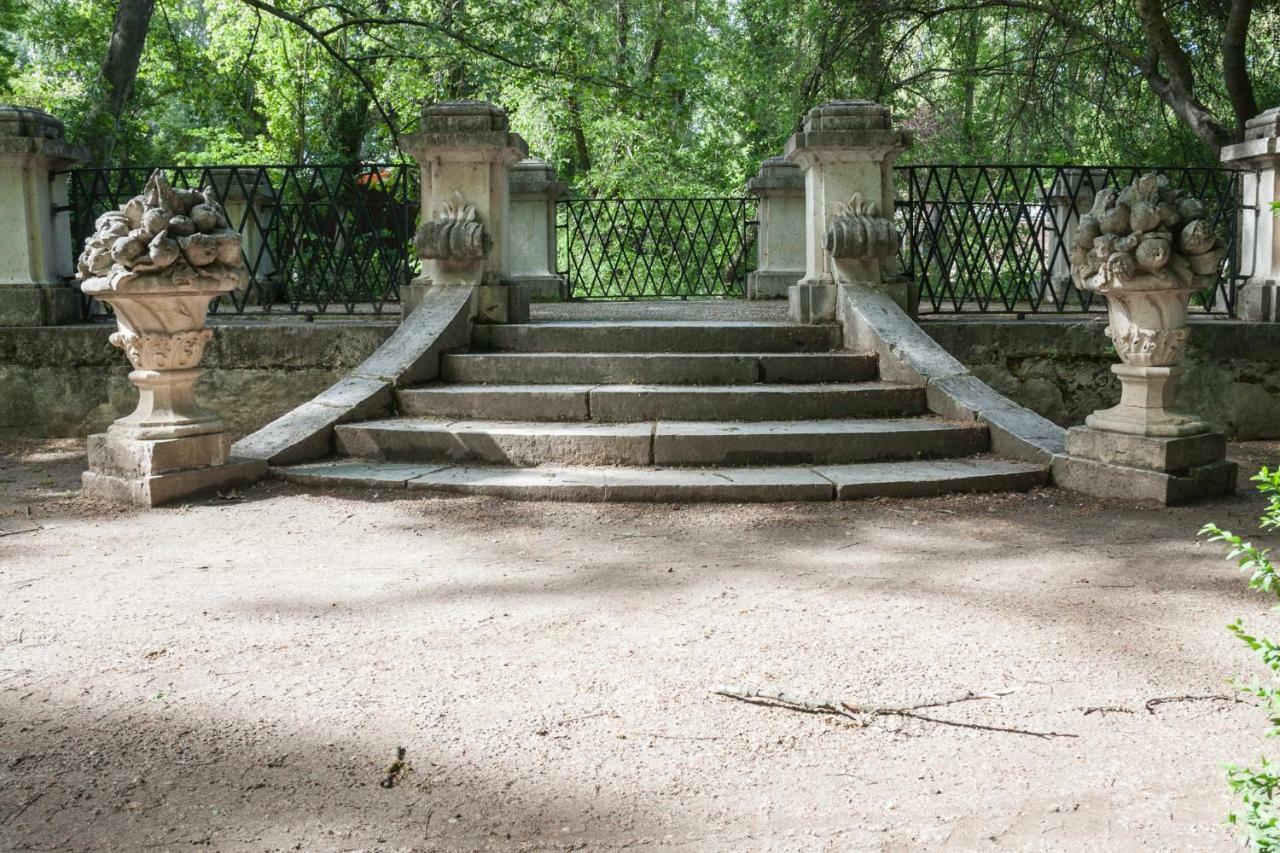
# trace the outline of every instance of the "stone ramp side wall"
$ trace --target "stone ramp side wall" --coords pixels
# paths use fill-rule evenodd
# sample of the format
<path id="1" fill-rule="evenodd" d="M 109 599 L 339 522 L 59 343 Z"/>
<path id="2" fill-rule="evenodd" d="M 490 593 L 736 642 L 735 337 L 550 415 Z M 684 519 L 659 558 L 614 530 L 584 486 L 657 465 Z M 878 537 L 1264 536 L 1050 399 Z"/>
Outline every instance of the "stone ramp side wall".
<path id="1" fill-rule="evenodd" d="M 1008 397 L 1063 426 L 1079 425 L 1090 412 L 1116 404 L 1121 387 L 1109 368 L 1119 359 L 1105 333 L 1105 316 L 1037 320 L 1019 320 L 1000 318 L 951 318 L 921 321 L 921 328 L 981 380 Z M 1235 439 L 1280 439 L 1280 324 L 1221 320 L 1193 321 L 1190 342 L 1183 366 L 1186 371 L 1178 386 L 1178 407 L 1210 419 Z"/>
<path id="2" fill-rule="evenodd" d="M 473 285 L 425 286 L 417 303 L 397 329 L 376 350 L 339 381 L 232 445 L 233 456 L 266 461 L 272 465 L 291 464 L 323 457 L 331 452 L 335 425 L 389 414 L 394 409 L 393 390 L 437 378 L 442 353 L 465 346 L 470 338 L 471 321 L 484 288 Z M 507 290 L 495 286 L 489 290 Z"/>
<path id="3" fill-rule="evenodd" d="M 375 351 L 396 329 L 394 321 L 324 320 L 313 322 L 294 319 L 211 322 L 214 334 L 201 364 L 206 371 L 197 388 L 203 404 L 223 416 L 234 436 L 248 434 L 324 390 Z M 130 367 L 122 351 L 107 342 L 115 322 L 45 327 L 0 327 L 0 436 L 41 437 L 79 437 L 104 430 L 111 422 L 133 410 L 138 393 L 127 378 Z"/>
<path id="4" fill-rule="evenodd" d="M 1052 457 L 1065 451 L 1065 430 L 992 389 L 931 338 L 884 290 L 862 282 L 841 283 L 838 310 L 847 348 L 855 351 L 877 353 L 881 379 L 926 386 L 929 411 L 944 417 L 984 424 L 990 429 L 992 450 L 1003 456 L 1048 465 Z"/>

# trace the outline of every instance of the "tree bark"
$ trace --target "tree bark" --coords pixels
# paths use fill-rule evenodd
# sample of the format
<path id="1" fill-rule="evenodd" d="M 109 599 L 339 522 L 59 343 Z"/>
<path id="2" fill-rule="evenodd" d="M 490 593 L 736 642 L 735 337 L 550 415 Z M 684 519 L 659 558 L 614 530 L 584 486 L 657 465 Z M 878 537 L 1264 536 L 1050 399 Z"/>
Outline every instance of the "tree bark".
<path id="1" fill-rule="evenodd" d="M 101 70 L 104 87 L 103 98 L 95 109 L 94 120 L 105 114 L 111 120 L 111 126 L 101 145 L 98 159 L 104 164 L 109 161 L 119 130 L 122 115 L 133 89 L 156 0 L 119 0 L 105 58 Z"/>
<path id="2" fill-rule="evenodd" d="M 1237 133 L 1242 136 L 1245 122 L 1257 115 L 1259 111 L 1247 65 L 1246 55 L 1248 28 L 1253 8 L 1253 0 L 1232 0 L 1229 7 L 1222 45 L 1224 84 L 1235 115 Z"/>
<path id="3" fill-rule="evenodd" d="M 1164 13 L 1163 0 L 1135 0 L 1135 7 L 1141 21 L 1148 50 L 1139 65 L 1139 69 L 1153 91 L 1196 136 L 1216 151 L 1223 146 L 1235 141 L 1237 134 L 1227 127 L 1195 96 L 1193 74 L 1190 60 L 1172 32 Z"/>

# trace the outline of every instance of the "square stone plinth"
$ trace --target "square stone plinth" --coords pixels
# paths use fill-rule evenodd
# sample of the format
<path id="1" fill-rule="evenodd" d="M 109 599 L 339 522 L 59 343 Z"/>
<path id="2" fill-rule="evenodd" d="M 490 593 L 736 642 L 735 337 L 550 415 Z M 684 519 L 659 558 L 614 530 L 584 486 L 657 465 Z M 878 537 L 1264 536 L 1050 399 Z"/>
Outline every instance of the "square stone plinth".
<path id="1" fill-rule="evenodd" d="M 266 472 L 266 463 L 260 460 L 231 459 L 226 464 L 214 467 L 179 471 L 153 476 L 127 477 L 88 471 L 82 475 L 82 494 L 92 499 L 113 503 L 152 507 L 187 497 L 252 484 Z"/>
<path id="2" fill-rule="evenodd" d="M 1235 462 L 1223 461 L 1191 468 L 1179 475 L 1116 465 L 1061 455 L 1052 462 L 1053 481 L 1057 486 L 1097 497 L 1113 498 L 1138 502 L 1152 502 L 1163 505 L 1187 503 L 1209 497 L 1234 493 L 1238 468 Z"/>
<path id="3" fill-rule="evenodd" d="M 1126 434 L 1084 427 L 1074 427 L 1067 432 L 1066 451 L 1068 456 L 1119 466 L 1143 469 L 1163 473 L 1182 473 L 1194 468 L 1220 462 L 1225 459 L 1226 439 L 1222 432 L 1211 432 L 1188 436 L 1166 437 L 1154 437 Z"/>
<path id="4" fill-rule="evenodd" d="M 161 440 L 143 440 L 124 437 L 109 433 L 90 435 L 88 445 L 90 470 L 82 476 L 83 495 L 92 499 L 108 502 L 152 507 L 188 496 L 250 484 L 260 478 L 267 470 L 265 461 L 230 458 L 229 454 L 230 438 L 225 432 Z"/>
<path id="5" fill-rule="evenodd" d="M 567 282 L 561 276 L 536 276 L 514 275 L 510 278 L 513 284 L 528 289 L 530 303 L 565 302 L 569 296 Z"/>
<path id="6" fill-rule="evenodd" d="M 108 433 L 90 435 L 87 443 L 90 469 L 100 473 L 129 477 L 151 476 L 189 469 L 221 466 L 227 462 L 230 454 L 230 436 L 223 432 L 170 439 L 156 440 L 135 439 Z"/>

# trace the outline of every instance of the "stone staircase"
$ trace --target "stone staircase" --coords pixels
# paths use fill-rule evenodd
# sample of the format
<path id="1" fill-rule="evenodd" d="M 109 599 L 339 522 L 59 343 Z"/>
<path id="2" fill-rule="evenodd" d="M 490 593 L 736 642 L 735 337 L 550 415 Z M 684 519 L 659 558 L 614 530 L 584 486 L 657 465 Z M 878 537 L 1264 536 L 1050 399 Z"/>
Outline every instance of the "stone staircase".
<path id="1" fill-rule="evenodd" d="M 334 459 L 282 469 L 285 478 L 306 484 L 388 486 L 531 499 L 645 501 L 775 501 L 923 495 L 957 491 L 1023 490 L 1047 482 L 1047 467 L 987 456 L 990 440 L 985 425 L 944 420 L 927 414 L 924 387 L 879 381 L 876 357 L 842 351 L 839 325 L 798 325 L 778 320 L 554 319 L 515 325 L 476 325 L 469 350 L 442 356 L 440 382 L 396 392 L 396 417 L 337 426 Z"/>

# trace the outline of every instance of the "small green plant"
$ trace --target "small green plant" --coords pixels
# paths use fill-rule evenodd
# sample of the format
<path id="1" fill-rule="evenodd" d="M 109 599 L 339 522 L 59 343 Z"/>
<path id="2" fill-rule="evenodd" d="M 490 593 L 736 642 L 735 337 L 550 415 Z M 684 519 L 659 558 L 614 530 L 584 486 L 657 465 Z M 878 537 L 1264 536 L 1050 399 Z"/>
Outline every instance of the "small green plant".
<path id="1" fill-rule="evenodd" d="M 1274 765 L 1262 756 L 1256 766 L 1229 765 L 1227 769 L 1229 786 L 1243 807 L 1228 816 L 1228 821 L 1242 829 L 1250 846 L 1259 851 L 1280 851 L 1280 775 Z M 1199 531 L 1211 541 L 1226 543 L 1228 550 L 1227 558 L 1235 561 L 1241 570 L 1250 573 L 1248 587 L 1280 600 L 1280 577 L 1267 549 L 1257 547 L 1240 536 L 1209 522 Z M 1273 471 L 1264 467 L 1252 480 L 1269 502 L 1260 520 L 1263 531 L 1280 531 L 1280 470 Z M 1280 644 L 1247 631 L 1238 618 L 1228 627 L 1235 636 L 1258 654 L 1273 676 L 1273 685 L 1280 682 Z M 1236 685 L 1238 690 L 1260 700 L 1267 713 L 1270 724 L 1266 737 L 1280 736 L 1280 687 L 1263 685 L 1255 679 L 1252 683 Z"/>

